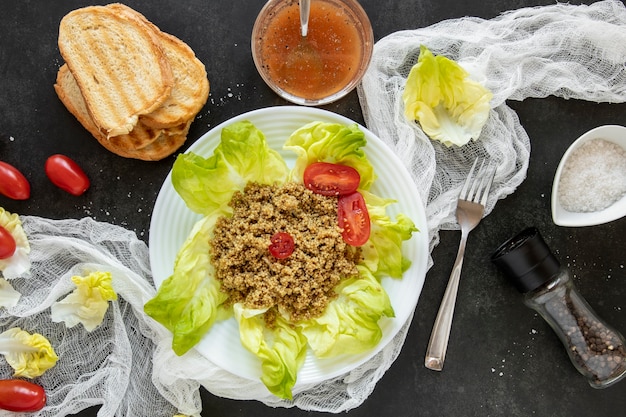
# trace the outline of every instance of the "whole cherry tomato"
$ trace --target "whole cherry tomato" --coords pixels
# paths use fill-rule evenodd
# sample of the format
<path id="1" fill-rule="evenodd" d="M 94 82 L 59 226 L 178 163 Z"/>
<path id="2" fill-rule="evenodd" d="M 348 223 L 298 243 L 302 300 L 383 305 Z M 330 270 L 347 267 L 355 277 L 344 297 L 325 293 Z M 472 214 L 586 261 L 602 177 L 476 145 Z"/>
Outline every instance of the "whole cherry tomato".
<path id="1" fill-rule="evenodd" d="M 293 253 L 295 246 L 293 238 L 291 235 L 285 232 L 278 232 L 270 238 L 271 243 L 269 247 L 270 254 L 274 257 L 278 259 L 284 259 L 288 257 Z"/>
<path id="2" fill-rule="evenodd" d="M 46 405 L 46 395 L 43 387 L 27 381 L 16 379 L 10 379 L 8 380 L 0 380 L 0 409 L 21 412 L 31 412 L 40 410 Z"/>
<path id="3" fill-rule="evenodd" d="M 0 259 L 6 259 L 12 256 L 15 252 L 16 248 L 16 244 L 15 240 L 12 235 L 7 229 L 0 225 Z"/>
<path id="4" fill-rule="evenodd" d="M 371 227 L 369 215 L 366 204 L 363 197 L 358 191 L 350 195 L 338 197 L 338 226 L 343 229 L 342 236 L 345 242 L 353 246 L 363 246 L 368 240 L 370 235 Z"/>
<path id="5" fill-rule="evenodd" d="M 30 185 L 28 181 L 18 169 L 7 163 L 0 161 L 0 194 L 15 200 L 27 200 L 30 196 Z"/>
<path id="6" fill-rule="evenodd" d="M 83 194 L 89 188 L 90 184 L 89 178 L 78 164 L 70 158 L 64 155 L 56 154 L 49 157 L 45 164 L 45 170 L 46 174 L 53 184 L 73 195 L 77 196 Z"/>
<path id="7" fill-rule="evenodd" d="M 303 179 L 305 187 L 317 194 L 328 196 L 336 196 L 352 194 L 357 190 L 360 182 L 360 176 L 357 170 L 352 167 L 344 165 L 322 162 L 317 162 L 307 166 L 303 174 Z"/>

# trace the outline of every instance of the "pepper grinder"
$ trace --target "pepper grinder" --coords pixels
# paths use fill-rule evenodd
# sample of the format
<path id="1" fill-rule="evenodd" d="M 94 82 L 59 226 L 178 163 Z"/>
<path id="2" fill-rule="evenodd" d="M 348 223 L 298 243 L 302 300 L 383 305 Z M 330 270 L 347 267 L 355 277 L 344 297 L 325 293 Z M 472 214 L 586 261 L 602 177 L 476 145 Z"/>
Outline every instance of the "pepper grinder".
<path id="1" fill-rule="evenodd" d="M 605 388 L 617 382 L 626 376 L 626 345 L 624 337 L 598 316 L 576 289 L 567 268 L 561 267 L 536 228 L 531 227 L 524 230 L 501 245 L 492 255 L 491 259 L 519 291 L 524 294 L 524 303 L 542 316 L 557 334 L 566 348 L 572 362 L 579 372 L 586 377 L 590 385 L 595 388 Z"/>

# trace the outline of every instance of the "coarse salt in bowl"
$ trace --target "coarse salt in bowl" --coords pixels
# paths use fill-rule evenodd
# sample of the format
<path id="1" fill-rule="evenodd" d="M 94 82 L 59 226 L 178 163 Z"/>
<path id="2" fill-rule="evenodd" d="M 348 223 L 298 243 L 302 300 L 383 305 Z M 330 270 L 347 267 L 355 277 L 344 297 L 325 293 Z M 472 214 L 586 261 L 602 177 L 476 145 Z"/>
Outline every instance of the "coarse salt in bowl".
<path id="1" fill-rule="evenodd" d="M 578 138 L 566 151 L 559 164 L 554 179 L 551 198 L 552 217 L 555 224 L 560 226 L 579 227 L 597 225 L 616 220 L 626 215 L 626 127 L 615 125 L 606 125 L 592 129 Z"/>

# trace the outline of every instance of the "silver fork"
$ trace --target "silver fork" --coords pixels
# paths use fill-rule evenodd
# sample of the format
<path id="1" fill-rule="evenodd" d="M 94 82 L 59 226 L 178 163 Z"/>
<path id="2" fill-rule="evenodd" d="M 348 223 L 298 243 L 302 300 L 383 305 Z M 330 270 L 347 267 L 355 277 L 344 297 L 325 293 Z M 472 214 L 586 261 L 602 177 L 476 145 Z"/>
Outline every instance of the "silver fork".
<path id="1" fill-rule="evenodd" d="M 475 170 L 479 159 L 476 159 L 473 164 L 459 196 L 456 213 L 457 220 L 461 227 L 461 239 L 456 259 L 432 331 L 425 358 L 425 366 L 430 369 L 440 371 L 442 370 L 448 343 L 460 278 L 466 244 L 468 235 L 479 223 L 484 213 L 484 209 L 492 182 L 495 175 L 496 168 L 489 168 L 483 160 L 478 170 Z"/>

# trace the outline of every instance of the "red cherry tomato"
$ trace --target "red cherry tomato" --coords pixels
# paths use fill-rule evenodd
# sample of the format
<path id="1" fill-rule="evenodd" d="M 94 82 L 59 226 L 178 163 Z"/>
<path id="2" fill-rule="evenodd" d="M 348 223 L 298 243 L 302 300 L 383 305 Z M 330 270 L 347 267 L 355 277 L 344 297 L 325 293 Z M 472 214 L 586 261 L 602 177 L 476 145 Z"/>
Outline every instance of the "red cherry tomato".
<path id="1" fill-rule="evenodd" d="M 16 379 L 11 379 L 7 380 L 0 380 L 0 409 L 21 412 L 29 412 L 41 410 L 46 405 L 46 395 L 44 389 L 40 386 L 27 381 Z"/>
<path id="2" fill-rule="evenodd" d="M 7 163 L 0 161 L 0 194 L 15 200 L 27 200 L 30 196 L 30 185 L 28 181 L 18 169 Z"/>
<path id="3" fill-rule="evenodd" d="M 16 243 L 11 233 L 7 229 L 0 225 L 0 259 L 6 259 L 10 257 L 15 253 L 16 247 Z"/>
<path id="4" fill-rule="evenodd" d="M 303 180 L 306 187 L 315 193 L 327 196 L 338 196 L 352 194 L 357 190 L 360 182 L 360 176 L 357 170 L 350 166 L 321 162 L 317 162 L 307 166 L 303 174 Z"/>
<path id="5" fill-rule="evenodd" d="M 349 195 L 339 197 L 338 202 L 338 226 L 343 229 L 342 236 L 345 242 L 353 246 L 362 246 L 368 241 L 371 228 L 369 214 L 363 196 L 358 192 Z"/>
<path id="6" fill-rule="evenodd" d="M 269 247 L 269 251 L 272 256 L 278 259 L 284 259 L 288 257 L 293 253 L 295 246 L 293 238 L 291 235 L 285 232 L 278 232 L 270 238 L 271 243 Z"/>
<path id="7" fill-rule="evenodd" d="M 45 172 L 53 184 L 73 195 L 77 196 L 82 194 L 90 187 L 90 182 L 87 176 L 77 163 L 68 157 L 60 154 L 56 154 L 49 157 L 45 164 Z"/>

